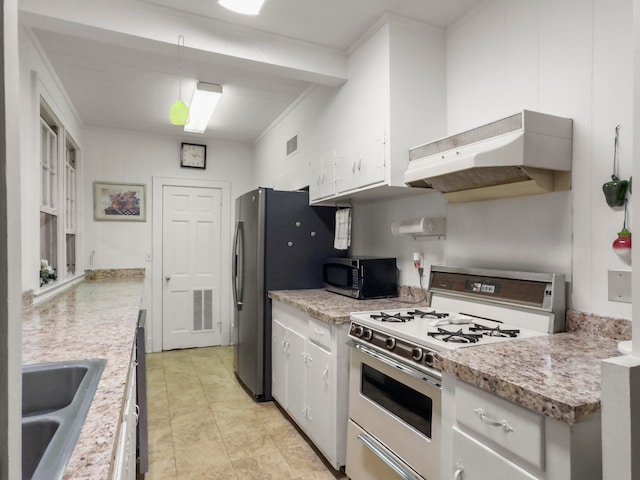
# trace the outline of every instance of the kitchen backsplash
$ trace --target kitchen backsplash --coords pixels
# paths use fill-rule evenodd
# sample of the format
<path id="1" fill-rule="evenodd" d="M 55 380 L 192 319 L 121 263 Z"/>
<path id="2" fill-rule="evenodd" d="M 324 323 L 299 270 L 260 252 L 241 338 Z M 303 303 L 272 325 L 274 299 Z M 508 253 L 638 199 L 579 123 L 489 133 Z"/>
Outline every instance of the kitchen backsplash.
<path id="1" fill-rule="evenodd" d="M 145 268 L 129 268 L 127 269 L 101 269 L 85 270 L 85 278 L 91 280 L 101 279 L 128 278 L 143 278 L 145 275 Z"/>
<path id="2" fill-rule="evenodd" d="M 582 333 L 602 337 L 610 338 L 616 340 L 631 340 L 632 331 L 632 322 L 625 319 L 619 319 L 608 317 L 602 317 L 592 314 L 568 310 L 566 317 L 566 331 Z"/>
<path id="3" fill-rule="evenodd" d="M 404 301 L 420 301 L 425 299 L 425 297 L 428 298 L 428 292 L 424 289 L 414 286 L 400 285 L 398 291 L 400 299 Z"/>

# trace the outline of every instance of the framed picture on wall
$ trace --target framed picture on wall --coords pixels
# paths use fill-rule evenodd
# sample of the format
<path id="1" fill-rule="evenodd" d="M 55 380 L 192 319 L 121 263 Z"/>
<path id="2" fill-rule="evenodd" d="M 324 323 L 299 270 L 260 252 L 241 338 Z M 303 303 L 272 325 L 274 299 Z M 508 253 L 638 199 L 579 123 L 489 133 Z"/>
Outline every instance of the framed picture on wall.
<path id="1" fill-rule="evenodd" d="M 146 221 L 146 193 L 144 184 L 109 183 L 96 181 L 94 184 L 94 220 L 99 221 Z"/>

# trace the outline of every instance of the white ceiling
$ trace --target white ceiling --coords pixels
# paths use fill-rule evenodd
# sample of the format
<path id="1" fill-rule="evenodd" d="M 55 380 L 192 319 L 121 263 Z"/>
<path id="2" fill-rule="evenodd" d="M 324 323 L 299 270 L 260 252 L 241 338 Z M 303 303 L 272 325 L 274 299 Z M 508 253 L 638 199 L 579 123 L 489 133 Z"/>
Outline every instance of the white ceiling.
<path id="1" fill-rule="evenodd" d="M 266 0 L 260 16 L 240 16 L 220 7 L 215 0 L 92 0 L 89 11 L 82 8 L 82 0 L 60 0 L 54 11 L 47 0 L 20 0 L 21 22 L 32 30 L 54 69 L 85 126 L 113 128 L 200 138 L 197 134 L 186 134 L 168 122 L 170 105 L 177 100 L 180 71 L 176 32 L 183 35 L 185 44 L 182 71 L 183 98 L 188 102 L 197 80 L 222 84 L 224 92 L 204 137 L 252 143 L 312 82 L 338 86 L 346 77 L 346 58 L 350 47 L 382 16 L 387 13 L 443 27 L 448 26 L 482 0 Z M 172 27 L 152 26 L 157 18 L 169 19 Z"/>

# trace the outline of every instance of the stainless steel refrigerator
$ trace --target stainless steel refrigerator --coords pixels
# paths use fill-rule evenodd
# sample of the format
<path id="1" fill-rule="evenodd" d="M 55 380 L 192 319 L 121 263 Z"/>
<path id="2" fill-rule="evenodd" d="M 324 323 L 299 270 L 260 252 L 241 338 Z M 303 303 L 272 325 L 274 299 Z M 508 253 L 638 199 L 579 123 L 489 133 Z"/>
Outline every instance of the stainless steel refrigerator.
<path id="1" fill-rule="evenodd" d="M 267 188 L 260 188 L 237 197 L 235 206 L 236 222 L 233 257 L 232 276 L 234 300 L 234 323 L 237 334 L 234 350 L 234 369 L 237 376 L 256 401 L 271 401 L 271 302 L 268 296 L 268 290 L 322 288 L 322 265 L 325 258 L 342 254 L 333 248 L 335 218 L 335 207 L 309 207 L 308 191 L 279 191 Z"/>

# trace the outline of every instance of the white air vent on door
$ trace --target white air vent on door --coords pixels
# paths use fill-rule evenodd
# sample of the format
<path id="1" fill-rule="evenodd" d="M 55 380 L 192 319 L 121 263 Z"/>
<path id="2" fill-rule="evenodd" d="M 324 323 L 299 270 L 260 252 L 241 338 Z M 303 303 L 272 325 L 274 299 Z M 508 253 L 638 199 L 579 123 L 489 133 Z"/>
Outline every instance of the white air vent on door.
<path id="1" fill-rule="evenodd" d="M 298 136 L 296 133 L 296 135 L 289 139 L 286 143 L 286 153 L 287 157 L 292 155 L 298 151 Z"/>
<path id="2" fill-rule="evenodd" d="M 193 290 L 193 331 L 213 330 L 212 311 L 212 290 L 208 289 L 209 290 Z"/>

